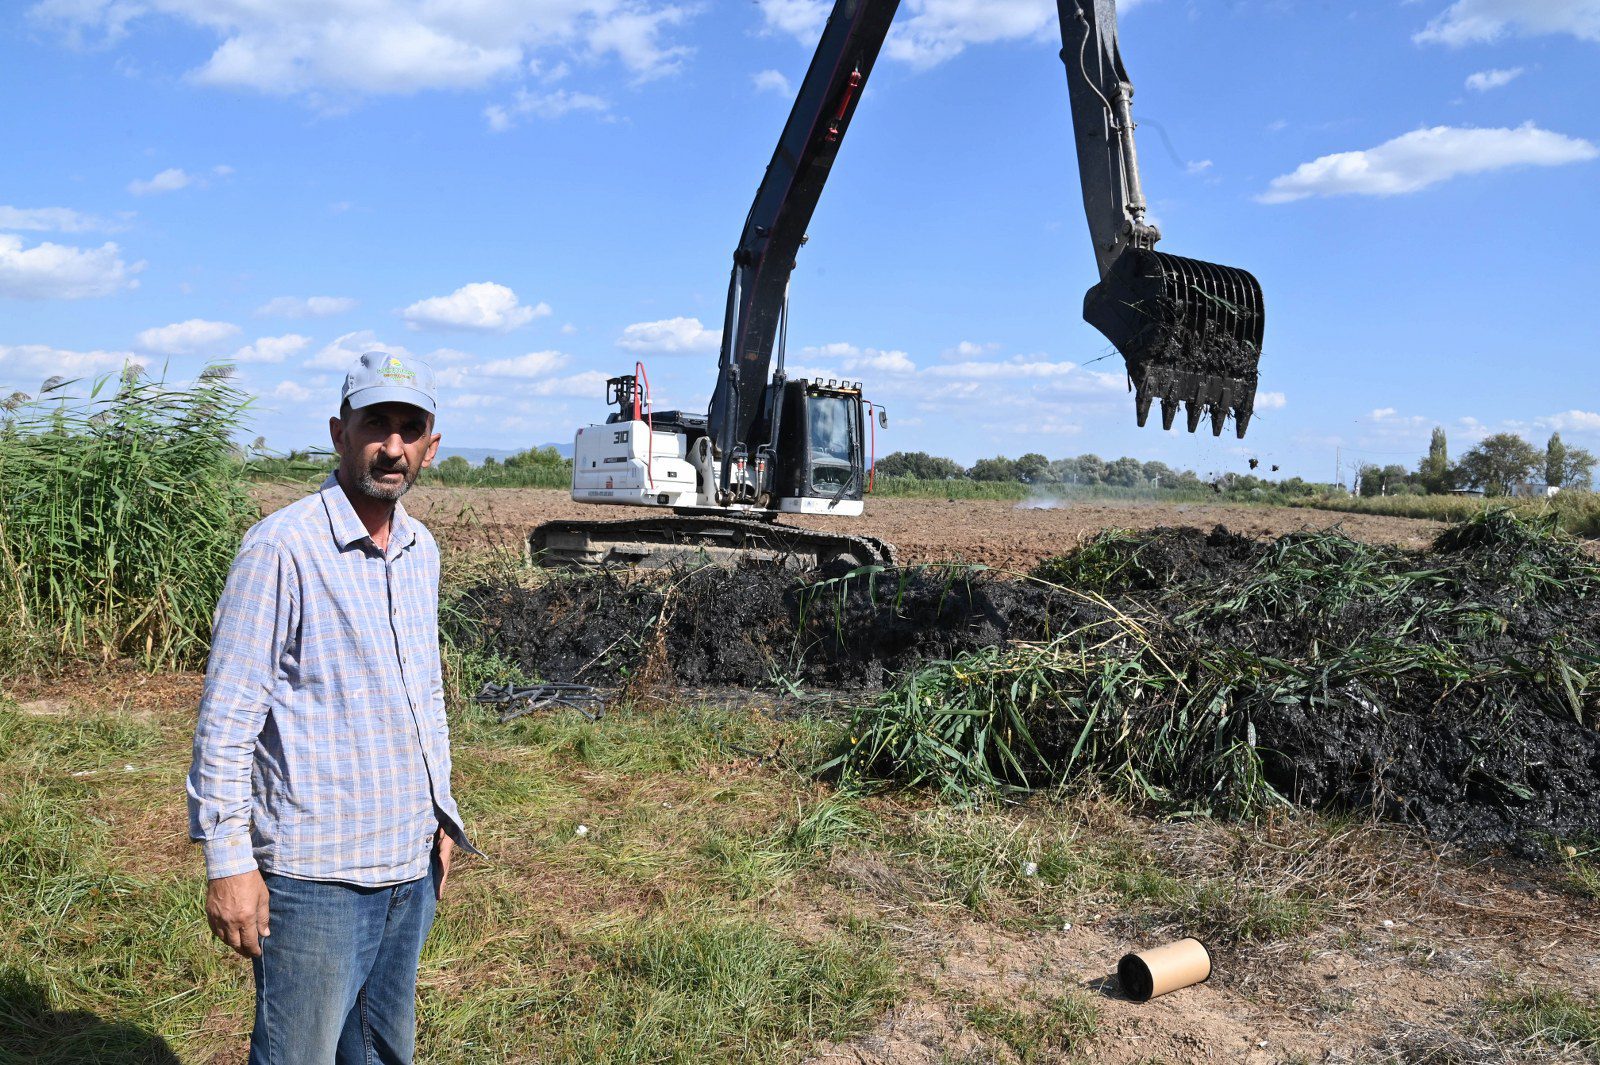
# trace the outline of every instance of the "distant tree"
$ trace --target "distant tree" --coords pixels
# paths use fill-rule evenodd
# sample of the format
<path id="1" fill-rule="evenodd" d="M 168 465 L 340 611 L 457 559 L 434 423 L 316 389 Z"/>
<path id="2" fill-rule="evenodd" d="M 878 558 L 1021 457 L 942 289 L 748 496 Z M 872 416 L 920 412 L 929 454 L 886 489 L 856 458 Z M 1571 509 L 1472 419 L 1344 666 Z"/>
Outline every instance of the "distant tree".
<path id="1" fill-rule="evenodd" d="M 875 468 L 879 475 L 912 477 L 927 480 L 944 480 L 963 477 L 966 471 L 961 465 L 950 459 L 931 455 L 925 452 L 909 452 L 897 451 L 877 460 Z"/>
<path id="2" fill-rule="evenodd" d="M 1568 450 L 1561 440 L 1559 432 L 1553 432 L 1548 441 L 1545 454 L 1545 479 L 1547 485 L 1559 487 L 1564 485 Z"/>
<path id="3" fill-rule="evenodd" d="M 1090 485 L 1104 483 L 1106 471 L 1106 462 L 1093 453 L 1079 456 L 1075 459 L 1077 482 Z"/>
<path id="4" fill-rule="evenodd" d="M 1107 465 L 1103 478 L 1106 484 L 1114 486 L 1131 488 L 1141 486 L 1143 482 L 1143 464 L 1136 459 L 1125 457 L 1116 460 Z"/>
<path id="5" fill-rule="evenodd" d="M 568 462 L 554 446 L 545 446 L 513 454 L 505 459 L 503 465 L 508 468 L 553 467 L 563 466 Z"/>
<path id="6" fill-rule="evenodd" d="M 1443 427 L 1435 427 L 1432 433 L 1428 454 L 1419 462 L 1418 475 L 1419 482 L 1428 493 L 1439 494 L 1447 492 L 1453 487 L 1451 466 L 1449 461 L 1446 435 Z"/>
<path id="7" fill-rule="evenodd" d="M 1593 486 L 1593 471 L 1597 463 L 1596 456 L 1586 449 L 1575 447 L 1566 447 L 1561 472 L 1560 487 L 1569 490 L 1588 490 Z"/>
<path id="8" fill-rule="evenodd" d="M 1361 464 L 1357 472 L 1357 494 L 1362 497 L 1376 497 L 1382 494 L 1382 468 L 1374 464 Z"/>
<path id="9" fill-rule="evenodd" d="M 1164 463 L 1157 461 L 1150 461 L 1143 464 L 1142 471 L 1142 478 L 1154 487 L 1170 487 L 1177 478 L 1177 473 Z"/>
<path id="10" fill-rule="evenodd" d="M 1026 453 L 1015 462 L 1015 472 L 1017 479 L 1029 484 L 1037 484 L 1048 480 L 1049 461 L 1044 455 L 1037 453 Z"/>
<path id="11" fill-rule="evenodd" d="M 497 457 L 491 455 L 485 457 L 482 463 L 482 467 L 486 469 L 493 468 L 497 468 L 501 465 Z"/>
<path id="12" fill-rule="evenodd" d="M 999 482 L 1018 480 L 1016 461 L 1002 456 L 979 460 L 967 472 L 967 476 L 976 481 Z"/>
<path id="13" fill-rule="evenodd" d="M 1461 479 L 1469 486 L 1482 489 L 1489 496 L 1507 495 L 1514 485 L 1527 481 L 1542 464 L 1543 458 L 1538 450 L 1513 433 L 1501 433 L 1490 436 L 1464 454 L 1457 468 Z"/>
<path id="14" fill-rule="evenodd" d="M 463 455 L 451 455 L 438 464 L 437 471 L 442 477 L 457 478 L 463 478 L 471 472 L 471 463 Z"/>

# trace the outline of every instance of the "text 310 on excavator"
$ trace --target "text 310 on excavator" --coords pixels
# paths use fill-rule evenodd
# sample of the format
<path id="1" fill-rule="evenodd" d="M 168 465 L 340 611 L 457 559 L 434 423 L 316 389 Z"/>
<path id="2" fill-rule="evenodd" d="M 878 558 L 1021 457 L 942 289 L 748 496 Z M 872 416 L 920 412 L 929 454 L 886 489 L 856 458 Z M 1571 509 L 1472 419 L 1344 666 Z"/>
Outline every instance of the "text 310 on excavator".
<path id="1" fill-rule="evenodd" d="M 607 401 L 618 408 L 605 423 L 577 431 L 571 496 L 581 502 L 656 508 L 657 516 L 623 521 L 557 521 L 534 529 L 529 546 L 546 563 L 662 565 L 684 559 L 763 558 L 803 568 L 839 559 L 857 565 L 894 563 L 892 548 L 874 538 L 802 529 L 772 521 L 779 514 L 860 515 L 869 481 L 869 441 L 887 416 L 862 396 L 861 382 L 789 379 L 784 372 L 788 282 L 817 204 L 900 0 L 837 0 L 746 221 L 733 259 L 717 380 L 708 414 L 654 410 L 644 369 L 609 380 Z M 1158 401 L 1165 429 L 1183 406 L 1190 433 L 1206 418 L 1217 435 L 1230 415 L 1241 438 L 1252 415 L 1264 323 L 1261 289 L 1249 272 L 1155 251 L 1161 233 L 1148 221 L 1137 165 L 1130 105 L 1133 90 L 1118 50 L 1115 0 L 1057 0 L 1083 197 L 1101 280 L 1085 295 L 1083 315 L 1123 354 L 1140 426 Z"/>

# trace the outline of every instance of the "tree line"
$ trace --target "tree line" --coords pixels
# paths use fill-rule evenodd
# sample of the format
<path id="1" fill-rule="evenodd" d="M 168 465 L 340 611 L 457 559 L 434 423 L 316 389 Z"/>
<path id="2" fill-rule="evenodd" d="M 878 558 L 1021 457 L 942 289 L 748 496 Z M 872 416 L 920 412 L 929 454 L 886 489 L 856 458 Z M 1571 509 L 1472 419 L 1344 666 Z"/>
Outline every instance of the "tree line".
<path id="1" fill-rule="evenodd" d="M 1015 459 L 1002 456 L 981 459 L 968 468 L 951 459 L 920 452 L 897 451 L 877 460 L 875 470 L 879 477 L 907 477 L 925 481 L 969 480 L 979 482 L 1011 482 L 1041 486 L 1067 485 L 1091 487 L 1100 486 L 1135 489 L 1219 489 L 1243 491 L 1260 488 L 1291 494 L 1312 495 L 1329 487 L 1294 477 L 1275 482 L 1250 474 L 1229 474 L 1219 480 L 1205 481 L 1192 470 L 1177 470 L 1159 461 L 1144 462 L 1127 456 L 1107 461 L 1094 453 L 1052 460 L 1039 453 L 1029 453 Z"/>
<path id="2" fill-rule="evenodd" d="M 1506 496 L 1514 493 L 1520 486 L 1541 484 L 1563 490 L 1591 490 L 1597 457 L 1585 449 L 1564 444 L 1558 432 L 1553 433 L 1542 451 L 1514 433 L 1492 434 L 1462 454 L 1458 461 L 1451 462 L 1445 429 L 1434 428 L 1427 453 L 1412 471 L 1400 465 L 1363 464 L 1358 470 L 1356 492 L 1362 496 L 1443 494 L 1462 489 L 1481 491 L 1488 496 Z"/>

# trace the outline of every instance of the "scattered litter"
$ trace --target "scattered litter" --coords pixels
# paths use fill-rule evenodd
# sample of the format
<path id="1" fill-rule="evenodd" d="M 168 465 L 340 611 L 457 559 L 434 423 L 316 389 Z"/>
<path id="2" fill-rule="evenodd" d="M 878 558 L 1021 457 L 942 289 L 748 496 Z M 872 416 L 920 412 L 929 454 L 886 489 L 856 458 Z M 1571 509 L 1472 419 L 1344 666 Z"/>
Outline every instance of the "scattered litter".
<path id="1" fill-rule="evenodd" d="M 1023 866 L 1022 873 L 1023 877 L 1028 878 L 1036 876 L 1038 872 L 1038 867 L 1037 863 L 1030 861 Z"/>
<path id="2" fill-rule="evenodd" d="M 477 703 L 504 706 L 499 721 L 505 723 L 538 710 L 553 707 L 562 707 L 574 710 L 591 722 L 596 722 L 603 714 L 603 698 L 593 686 L 568 683 L 543 684 L 524 687 L 487 683 L 474 698 Z"/>
<path id="3" fill-rule="evenodd" d="M 1382 922 L 1383 927 L 1387 928 L 1391 928 L 1395 927 L 1395 922 L 1391 919 L 1384 919 Z"/>
<path id="4" fill-rule="evenodd" d="M 590 827 L 584 824 L 578 824 L 575 829 L 575 835 L 581 838 L 590 834 Z"/>
<path id="5" fill-rule="evenodd" d="M 1564 856 L 1570 859 L 1578 857 L 1578 851 L 1576 847 L 1568 845 L 1563 848 Z"/>
<path id="6" fill-rule="evenodd" d="M 1070 922 L 1064 922 L 1062 926 L 1062 931 L 1066 932 L 1072 930 L 1073 926 Z"/>

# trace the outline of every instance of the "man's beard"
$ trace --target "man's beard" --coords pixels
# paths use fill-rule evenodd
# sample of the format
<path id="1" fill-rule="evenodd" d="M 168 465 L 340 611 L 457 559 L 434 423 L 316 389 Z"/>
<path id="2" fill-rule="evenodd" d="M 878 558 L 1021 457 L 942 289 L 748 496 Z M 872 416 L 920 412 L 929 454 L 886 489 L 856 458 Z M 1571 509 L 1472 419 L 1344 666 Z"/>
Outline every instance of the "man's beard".
<path id="1" fill-rule="evenodd" d="M 362 471 L 358 479 L 357 488 L 363 495 L 376 500 L 387 502 L 397 502 L 414 483 L 420 472 L 420 468 L 413 469 L 403 461 L 394 465 L 381 465 L 375 461 Z M 382 484 L 375 480 L 375 474 L 384 474 L 397 471 L 404 476 L 400 484 Z"/>

